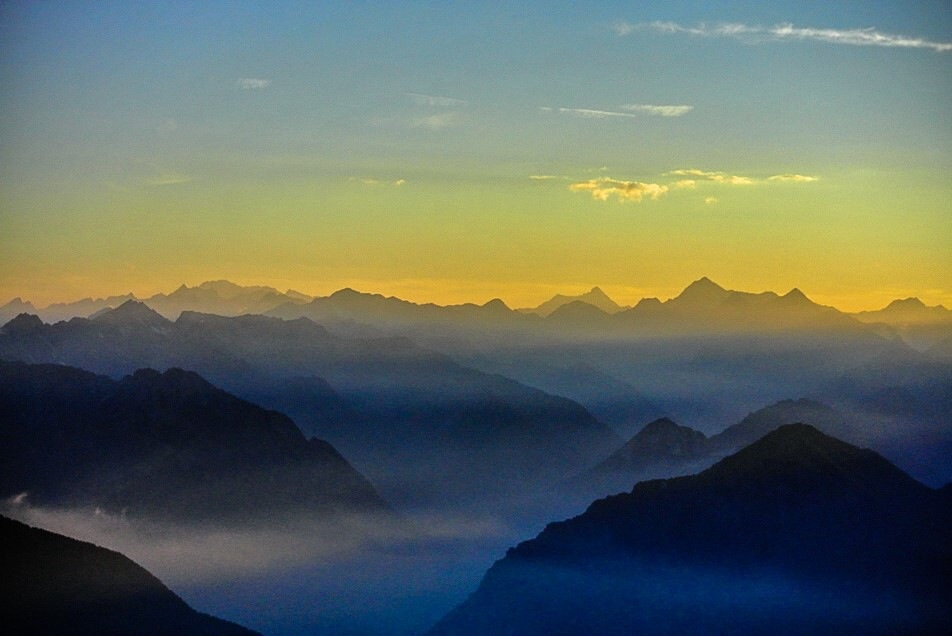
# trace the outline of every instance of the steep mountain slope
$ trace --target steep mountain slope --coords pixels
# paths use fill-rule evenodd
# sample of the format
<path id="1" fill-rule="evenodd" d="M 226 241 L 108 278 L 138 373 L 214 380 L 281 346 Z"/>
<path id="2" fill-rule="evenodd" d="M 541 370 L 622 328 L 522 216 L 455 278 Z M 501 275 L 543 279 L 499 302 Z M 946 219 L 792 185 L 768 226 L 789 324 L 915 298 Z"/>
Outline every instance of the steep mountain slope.
<path id="1" fill-rule="evenodd" d="M 0 560 L 3 564 L 3 581 L 0 596 L 0 622 L 7 634 L 133 634 L 224 636 L 250 635 L 256 633 L 237 625 L 195 611 L 147 571 L 119 553 L 29 526 L 0 516 Z"/>
<path id="2" fill-rule="evenodd" d="M 952 627 L 952 545 L 952 503 L 945 492 L 928 489 L 878 455 L 827 436 L 809 426 L 797 424 L 783 427 L 695 476 L 639 483 L 631 492 L 595 501 L 584 514 L 564 522 L 550 524 L 539 536 L 512 549 L 490 569 L 476 592 L 435 627 L 430 634 L 557 634 L 796 633 L 939 633 Z"/>
<path id="3" fill-rule="evenodd" d="M 326 515 L 338 512 L 384 512 L 388 509 L 369 483 L 328 443 L 317 439 L 306 440 L 290 420 L 278 412 L 267 411 L 212 386 L 197 374 L 173 368 L 163 373 L 144 368 L 118 381 L 70 367 L 0 361 L 0 466 L 0 498 L 25 493 L 37 504 L 101 507 L 105 510 L 161 519 L 205 522 L 271 520 L 300 515 Z"/>
<path id="4" fill-rule="evenodd" d="M 544 317 L 548 316 L 561 307 L 574 302 L 581 302 L 595 307 L 608 314 L 616 313 L 624 308 L 613 300 L 598 287 L 594 287 L 588 292 L 573 296 L 558 294 L 536 307 L 518 310 L 523 313 L 530 313 Z"/>

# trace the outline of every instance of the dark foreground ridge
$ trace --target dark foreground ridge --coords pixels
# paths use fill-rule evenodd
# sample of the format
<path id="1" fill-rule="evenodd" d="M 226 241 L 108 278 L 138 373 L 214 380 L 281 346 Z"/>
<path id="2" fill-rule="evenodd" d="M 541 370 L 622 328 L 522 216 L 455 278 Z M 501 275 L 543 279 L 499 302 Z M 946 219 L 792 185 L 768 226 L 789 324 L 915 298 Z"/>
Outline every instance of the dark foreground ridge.
<path id="1" fill-rule="evenodd" d="M 172 520 L 221 522 L 226 521 L 279 520 L 301 514 L 326 514 L 336 512 L 385 512 L 389 509 L 370 484 L 326 441 L 306 439 L 290 419 L 280 413 L 263 409 L 217 388 L 195 373 L 173 368 L 163 373 L 144 368 L 118 381 L 67 366 L 0 361 L 0 498 L 28 493 L 30 502 L 43 505 L 100 507 L 110 512 Z"/>
<path id="2" fill-rule="evenodd" d="M 876 453 L 847 444 L 804 424 L 785 425 L 697 475 L 638 483 L 631 492 L 595 501 L 582 516 L 549 525 L 539 536 L 512 549 L 488 571 L 477 591 L 433 628 L 432 635 L 505 633 L 509 634 L 848 633 L 942 633 L 952 627 L 952 507 L 947 490 L 935 491 L 917 482 Z"/>
<path id="3" fill-rule="evenodd" d="M 250 636 L 256 633 L 235 624 L 195 611 L 150 573 L 123 555 L 94 545 L 28 526 L 5 517 L 0 517 L 0 560 L 3 564 L 2 593 L 0 597 L 0 623 L 7 634 L 132 634 L 218 636 Z"/>

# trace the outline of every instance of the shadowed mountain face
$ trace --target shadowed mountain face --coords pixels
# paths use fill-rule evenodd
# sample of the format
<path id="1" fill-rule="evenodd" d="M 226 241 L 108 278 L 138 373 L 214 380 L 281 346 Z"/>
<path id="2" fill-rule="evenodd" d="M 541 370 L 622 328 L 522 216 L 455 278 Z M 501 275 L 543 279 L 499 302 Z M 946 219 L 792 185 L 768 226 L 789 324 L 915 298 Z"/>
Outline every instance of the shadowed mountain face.
<path id="1" fill-rule="evenodd" d="M 141 304 L 131 302 L 91 320 L 79 319 L 47 326 L 33 318 L 21 315 L 0 330 L 0 358 L 65 363 L 116 377 L 142 367 L 192 369 L 238 395 L 263 400 L 271 407 L 295 414 L 304 430 L 327 439 L 361 466 L 379 486 L 392 486 L 390 493 L 445 498 L 446 493 L 466 491 L 482 500 L 487 490 L 499 494 L 558 479 L 582 469 L 621 441 L 577 403 L 525 386 L 501 376 L 487 374 L 461 366 L 445 356 L 426 351 L 405 338 L 347 339 L 336 337 L 306 318 L 288 321 L 260 316 L 223 317 L 186 312 L 172 323 Z M 327 398 L 327 408 L 314 408 L 321 395 Z"/>
<path id="2" fill-rule="evenodd" d="M 535 308 L 518 310 L 524 313 L 529 313 L 547 317 L 559 308 L 574 302 L 580 302 L 597 308 L 608 315 L 625 309 L 616 303 L 598 287 L 594 287 L 589 292 L 575 296 L 568 296 L 559 294 Z"/>
<path id="3" fill-rule="evenodd" d="M 388 509 L 372 487 L 329 443 L 315 439 L 307 440 L 287 417 L 258 407 L 219 390 L 194 373 L 173 369 L 162 373 L 144 368 L 118 382 L 71 367 L 0 362 L 0 466 L 0 498 L 26 493 L 37 504 L 100 507 L 106 510 L 162 519 L 210 522 L 282 519 L 297 514 L 332 514 L 336 512 L 384 512 Z"/>
<path id="4" fill-rule="evenodd" d="M 31 527 L 0 516 L 0 560 L 3 564 L 3 593 L 0 597 L 0 620 L 5 631 L 12 634 L 129 634 L 146 633 L 159 635 L 250 636 L 256 633 L 235 624 L 200 613 L 194 610 L 147 571 L 121 554 L 97 546 Z"/>
<path id="5" fill-rule="evenodd" d="M 434 628 L 431 634 L 557 634 L 798 633 L 940 633 L 952 627 L 952 545 L 952 504 L 947 493 L 923 486 L 875 453 L 833 439 L 807 425 L 787 425 L 695 476 L 639 483 L 631 492 L 596 501 L 580 517 L 549 525 L 539 536 L 512 549 L 488 571 L 478 590 Z"/>

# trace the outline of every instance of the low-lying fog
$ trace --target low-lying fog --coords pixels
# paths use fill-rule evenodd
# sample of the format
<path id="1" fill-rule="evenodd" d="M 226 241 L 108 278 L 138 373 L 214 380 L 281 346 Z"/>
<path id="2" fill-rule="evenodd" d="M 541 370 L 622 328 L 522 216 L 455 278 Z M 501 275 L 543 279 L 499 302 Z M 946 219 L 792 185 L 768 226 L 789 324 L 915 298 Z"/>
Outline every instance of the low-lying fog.
<path id="1" fill-rule="evenodd" d="M 4 502 L 3 514 L 29 524 L 119 551 L 150 571 L 196 609 L 233 621 L 266 634 L 421 634 L 476 589 L 485 571 L 512 546 L 539 533 L 546 521 L 574 514 L 568 510 L 523 512 L 519 521 L 506 520 L 489 512 L 417 512 L 389 518 L 354 515 L 335 519 L 301 519 L 286 525 L 261 524 L 226 527 L 167 525 L 86 509 L 53 509 L 30 505 L 28 494 Z"/>

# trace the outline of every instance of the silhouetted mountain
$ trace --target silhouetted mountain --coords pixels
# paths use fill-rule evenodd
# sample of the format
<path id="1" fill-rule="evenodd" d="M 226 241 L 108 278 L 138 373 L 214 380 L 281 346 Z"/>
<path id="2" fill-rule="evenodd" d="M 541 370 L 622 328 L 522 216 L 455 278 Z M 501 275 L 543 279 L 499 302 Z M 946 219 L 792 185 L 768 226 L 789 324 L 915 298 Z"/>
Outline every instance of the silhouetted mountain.
<path id="1" fill-rule="evenodd" d="M 534 308 L 519 309 L 520 312 L 535 314 L 545 318 L 561 307 L 574 302 L 581 302 L 595 307 L 608 314 L 616 313 L 624 308 L 616 303 L 598 287 L 594 287 L 588 292 L 574 296 L 558 294 L 549 300 Z"/>
<path id="2" fill-rule="evenodd" d="M 113 309 L 130 300 L 138 300 L 132 293 L 122 295 L 112 296 L 104 298 L 87 298 L 77 301 L 66 303 L 54 303 L 36 312 L 45 321 L 51 323 L 68 320 L 75 317 L 88 317 L 105 310 Z"/>
<path id="3" fill-rule="evenodd" d="M 97 313 L 92 319 L 103 324 L 131 327 L 143 326 L 155 329 L 166 329 L 173 323 L 143 303 L 135 300 L 128 300 L 118 307 Z"/>
<path id="4" fill-rule="evenodd" d="M 31 302 L 24 302 L 21 298 L 17 297 L 0 307 L 0 324 L 4 324 L 15 317 L 23 313 L 32 314 L 37 314 L 37 310 Z"/>
<path id="5" fill-rule="evenodd" d="M 184 284 L 170 294 L 156 294 L 143 301 L 162 315 L 175 320 L 182 312 L 189 311 L 228 316 L 235 316 L 247 314 L 260 314 L 284 304 L 301 304 L 310 300 L 310 297 L 299 293 L 285 294 L 271 287 L 263 286 L 241 286 L 225 280 L 205 282 L 195 287 L 189 287 Z"/>
<path id="6" fill-rule="evenodd" d="M 284 518 L 291 515 L 386 511 L 386 506 L 369 483 L 327 442 L 305 438 L 290 420 L 280 413 L 265 410 L 216 388 L 195 373 L 174 369 L 162 373 L 144 368 L 118 381 L 70 367 L 0 361 L 0 458 L 0 498 L 26 492 L 35 504 L 94 506 L 138 516 L 213 522 Z"/>
<path id="7" fill-rule="evenodd" d="M 833 308 L 814 304 L 796 287 L 782 297 L 773 292 L 753 293 L 727 290 L 705 277 L 692 283 L 676 297 L 664 302 L 642 302 L 631 309 L 618 313 L 617 317 L 632 329 L 652 333 L 676 334 L 681 333 L 713 333 L 797 331 L 845 330 L 860 334 L 875 335 L 853 318 Z"/>
<path id="8" fill-rule="evenodd" d="M 917 298 L 908 298 L 900 300 L 895 300 L 881 310 L 859 312 L 852 315 L 861 322 L 886 326 L 896 333 L 903 341 L 920 350 L 925 351 L 952 337 L 952 311 L 941 305 L 927 306 Z"/>
<path id="9" fill-rule="evenodd" d="M 7 634 L 135 634 L 215 636 L 256 634 L 238 625 L 195 611 L 150 573 L 126 557 L 116 552 L 0 517 L 0 560 L 3 564 L 3 582 L 0 597 L 0 623 Z"/>
<path id="10" fill-rule="evenodd" d="M 827 405 L 808 399 L 803 398 L 795 400 L 784 400 L 750 413 L 739 422 L 710 437 L 707 442 L 709 452 L 723 454 L 733 452 L 761 438 L 782 425 L 797 423 L 807 423 L 832 436 L 854 440 L 857 433 L 847 424 L 845 416 Z"/>
<path id="11" fill-rule="evenodd" d="M 706 443 L 707 439 L 704 434 L 692 429 L 678 425 L 667 418 L 661 418 L 648 424 L 621 448 L 596 467 L 596 470 L 610 470 L 629 469 L 658 461 L 693 459 L 704 455 L 707 451 Z"/>
<path id="12" fill-rule="evenodd" d="M 831 438 L 804 424 L 787 425 L 695 476 L 638 483 L 631 492 L 595 501 L 581 516 L 550 525 L 535 538 L 512 549 L 488 571 L 476 592 L 435 626 L 430 634 L 509 634 L 852 633 L 947 633 L 952 626 L 952 543 L 952 509 L 947 496 L 918 483 L 877 454 Z"/>
<path id="13" fill-rule="evenodd" d="M 694 472 L 710 465 L 712 457 L 705 434 L 693 429 L 678 425 L 668 418 L 661 418 L 647 424 L 623 446 L 614 452 L 596 466 L 571 480 L 570 485 L 572 490 L 592 496 L 599 496 L 629 490 L 634 483 L 642 480 L 677 476 Z"/>

